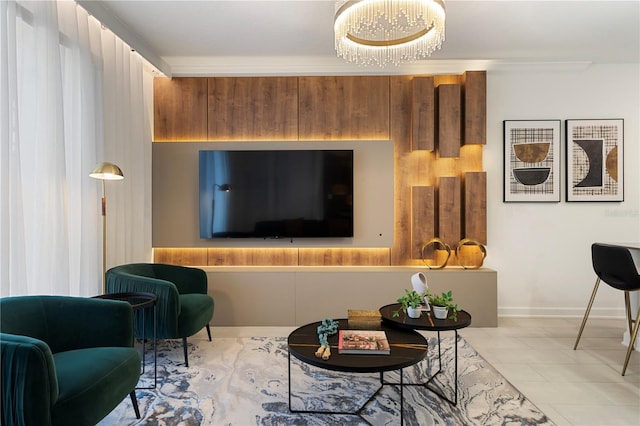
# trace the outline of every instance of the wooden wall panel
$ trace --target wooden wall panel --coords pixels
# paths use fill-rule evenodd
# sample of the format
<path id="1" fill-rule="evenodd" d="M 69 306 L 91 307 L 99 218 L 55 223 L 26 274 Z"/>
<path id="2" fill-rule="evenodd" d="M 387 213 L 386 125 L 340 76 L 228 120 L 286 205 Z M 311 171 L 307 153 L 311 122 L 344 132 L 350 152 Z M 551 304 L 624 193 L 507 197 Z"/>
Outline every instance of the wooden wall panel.
<path id="1" fill-rule="evenodd" d="M 487 208 L 486 204 L 487 192 L 487 177 L 486 172 L 468 172 L 464 174 L 464 195 L 465 199 L 464 206 L 464 237 L 475 240 L 485 245 L 487 244 L 487 231 L 486 227 L 487 219 Z"/>
<path id="2" fill-rule="evenodd" d="M 467 71 L 462 75 L 463 83 L 463 93 L 464 135 L 463 144 L 467 145 L 472 144 L 486 144 L 486 71 Z"/>
<path id="3" fill-rule="evenodd" d="M 451 247 L 455 248 L 457 244 L 461 239 L 461 233 L 462 229 L 461 224 L 462 217 L 461 204 L 461 178 L 457 177 L 442 177 L 439 179 L 438 196 L 438 227 L 437 236 Z"/>
<path id="4" fill-rule="evenodd" d="M 435 230 L 436 226 L 435 217 L 436 210 L 435 197 L 435 187 L 415 186 L 412 189 L 412 258 L 417 259 L 422 259 L 421 249 L 425 242 L 436 236 Z"/>
<path id="5" fill-rule="evenodd" d="M 207 254 L 207 248 L 154 248 L 153 253 L 153 261 L 157 263 L 161 263 L 191 266 L 204 266 L 208 265 Z"/>
<path id="6" fill-rule="evenodd" d="M 203 78 L 154 78 L 154 141 L 207 141 L 207 80 Z"/>
<path id="7" fill-rule="evenodd" d="M 333 77 L 299 77 L 299 139 L 304 140 L 359 139 L 389 139 L 389 76 L 335 76 Z"/>
<path id="8" fill-rule="evenodd" d="M 407 76 L 289 77 L 161 79 L 154 84 L 156 141 L 171 140 L 290 140 L 391 139 L 394 143 L 394 208 L 395 214 L 394 243 L 392 248 L 262 248 L 154 249 L 154 260 L 193 265 L 283 265 L 327 266 L 334 265 L 383 266 L 423 265 L 419 252 L 426 238 L 420 235 L 425 222 L 418 219 L 412 206 L 415 191 L 428 187 L 435 191 L 435 206 L 419 214 L 433 215 L 435 234 L 454 248 L 463 235 L 486 244 L 486 175 L 482 170 L 482 148 L 486 134 L 486 72 L 468 72 L 463 75 Z M 429 130 L 423 116 L 431 116 L 428 105 L 420 104 L 418 92 L 426 91 L 428 100 L 430 88 L 433 93 L 433 122 L 431 130 L 437 150 L 415 149 Z M 449 265 L 455 265 L 455 259 L 451 259 Z"/>
<path id="9" fill-rule="evenodd" d="M 293 77 L 208 78 L 208 140 L 271 140 L 294 140 L 298 138 L 298 116 L 297 112 L 298 104 L 298 79 Z"/>
<path id="10" fill-rule="evenodd" d="M 461 84 L 462 80 L 461 75 L 442 74 L 438 74 L 433 76 L 434 80 L 434 83 L 436 87 L 440 85 L 447 84 Z"/>
<path id="11" fill-rule="evenodd" d="M 308 248 L 299 248 L 299 266 L 389 266 L 390 262 L 390 249 L 386 248 L 374 248 L 352 249 L 332 248 L 328 249 Z"/>
<path id="12" fill-rule="evenodd" d="M 273 265 L 286 266 L 298 266 L 298 248 L 208 248 L 208 265 L 213 266 L 269 266 Z"/>
<path id="13" fill-rule="evenodd" d="M 435 145 L 435 90 L 433 77 L 415 77 L 412 81 L 412 87 L 413 91 L 412 95 L 412 150 L 433 150 Z"/>
<path id="14" fill-rule="evenodd" d="M 460 156 L 461 137 L 461 86 L 458 84 L 442 84 L 437 87 L 438 99 L 438 150 L 440 157 L 454 157 L 456 158 Z"/>
<path id="15" fill-rule="evenodd" d="M 395 196 L 394 207 L 395 212 L 394 243 L 391 252 L 391 265 L 406 265 L 412 263 L 411 250 L 411 188 L 414 184 L 415 175 L 421 172 L 416 163 L 416 156 L 411 153 L 411 141 L 412 78 L 408 76 L 392 76 L 390 80 L 390 114 L 391 118 L 390 129 L 390 137 L 394 144 L 394 192 Z M 425 151 L 414 153 L 415 154 L 429 153 Z"/>

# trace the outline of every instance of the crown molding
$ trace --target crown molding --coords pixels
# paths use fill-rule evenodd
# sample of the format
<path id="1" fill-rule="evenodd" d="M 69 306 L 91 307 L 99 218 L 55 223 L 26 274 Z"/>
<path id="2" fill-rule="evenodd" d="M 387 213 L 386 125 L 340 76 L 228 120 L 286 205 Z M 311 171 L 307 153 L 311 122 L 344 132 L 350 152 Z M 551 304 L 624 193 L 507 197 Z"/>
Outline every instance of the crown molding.
<path id="1" fill-rule="evenodd" d="M 142 37 L 122 21 L 100 1 L 92 0 L 76 0 L 77 3 L 102 24 L 128 45 L 155 68 L 166 76 L 171 77 L 171 68 L 168 63 L 155 52 Z"/>
<path id="2" fill-rule="evenodd" d="M 391 65 L 385 67 L 373 66 L 365 67 L 352 64 L 335 57 L 310 56 L 306 57 L 265 57 L 165 57 L 166 62 L 170 65 L 172 75 L 177 77 L 196 76 L 267 76 L 362 75 L 430 75 L 460 73 L 473 70 L 483 70 L 495 72 L 557 71 L 580 71 L 589 67 L 592 62 L 519 62 L 495 60 L 423 60 L 396 66 Z"/>
<path id="3" fill-rule="evenodd" d="M 337 57 L 322 57 L 318 56 L 298 57 L 272 57 L 222 57 L 218 58 L 204 57 L 168 57 L 164 59 L 170 64 L 173 76 L 255 76 L 288 75 L 304 76 L 319 75 L 405 75 L 428 74 L 442 74 L 454 72 L 462 72 L 472 69 L 486 69 L 487 61 L 421 61 L 394 66 L 381 67 L 377 66 L 364 67 L 348 63 Z"/>

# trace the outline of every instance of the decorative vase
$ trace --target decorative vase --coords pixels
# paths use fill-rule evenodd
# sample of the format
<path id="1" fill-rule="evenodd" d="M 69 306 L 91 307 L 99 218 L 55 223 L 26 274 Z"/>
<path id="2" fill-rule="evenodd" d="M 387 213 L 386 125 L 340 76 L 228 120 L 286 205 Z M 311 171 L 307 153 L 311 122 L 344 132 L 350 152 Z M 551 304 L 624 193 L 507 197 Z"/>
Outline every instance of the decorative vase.
<path id="1" fill-rule="evenodd" d="M 419 318 L 421 314 L 421 310 L 420 307 L 416 308 L 408 307 L 407 310 L 407 315 L 411 318 Z"/>
<path id="2" fill-rule="evenodd" d="M 413 289 L 413 290 L 417 292 L 418 294 L 423 295 L 426 293 L 427 285 L 427 279 L 425 275 L 421 272 L 420 272 L 411 276 L 411 281 Z"/>
<path id="3" fill-rule="evenodd" d="M 446 319 L 448 311 L 448 308 L 441 306 L 433 306 L 432 304 L 432 308 L 434 313 L 435 318 L 440 319 Z"/>

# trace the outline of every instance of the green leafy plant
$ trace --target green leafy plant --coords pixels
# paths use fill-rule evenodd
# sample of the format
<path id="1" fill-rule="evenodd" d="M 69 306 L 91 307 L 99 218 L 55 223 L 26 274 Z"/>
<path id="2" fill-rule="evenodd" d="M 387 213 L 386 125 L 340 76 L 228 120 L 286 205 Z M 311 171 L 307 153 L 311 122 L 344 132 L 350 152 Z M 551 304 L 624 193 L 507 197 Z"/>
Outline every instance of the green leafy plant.
<path id="1" fill-rule="evenodd" d="M 445 307 L 449 310 L 450 314 L 449 318 L 457 322 L 457 314 L 460 310 L 457 304 L 454 303 L 451 290 L 445 293 L 437 294 L 433 293 L 428 289 L 426 296 L 428 301 L 430 305 L 435 306 L 440 306 Z"/>
<path id="2" fill-rule="evenodd" d="M 413 290 L 409 290 L 405 289 L 405 294 L 396 300 L 401 304 L 402 311 L 406 313 L 409 307 L 414 308 L 418 308 L 422 305 L 423 301 L 423 296 Z M 392 312 L 392 317 L 399 317 L 399 310 Z"/>

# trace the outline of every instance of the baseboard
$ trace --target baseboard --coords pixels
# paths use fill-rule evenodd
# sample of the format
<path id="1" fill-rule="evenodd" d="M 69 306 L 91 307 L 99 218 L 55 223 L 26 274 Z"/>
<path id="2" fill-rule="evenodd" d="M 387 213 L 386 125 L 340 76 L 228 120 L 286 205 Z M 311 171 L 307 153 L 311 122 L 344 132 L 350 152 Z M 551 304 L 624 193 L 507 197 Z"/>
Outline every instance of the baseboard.
<path id="1" fill-rule="evenodd" d="M 553 317 L 557 318 L 566 317 L 571 318 L 575 317 L 580 318 L 584 316 L 586 308 L 546 307 L 498 307 L 498 317 Z M 615 319 L 625 318 L 624 308 L 598 308 L 594 307 L 591 311 L 589 318 L 617 318 Z"/>
<path id="2" fill-rule="evenodd" d="M 628 330 L 624 332 L 623 339 L 621 343 L 625 346 L 628 347 L 630 340 L 630 334 Z M 640 351 L 640 341 L 637 337 L 634 346 L 634 350 L 636 351 Z"/>

